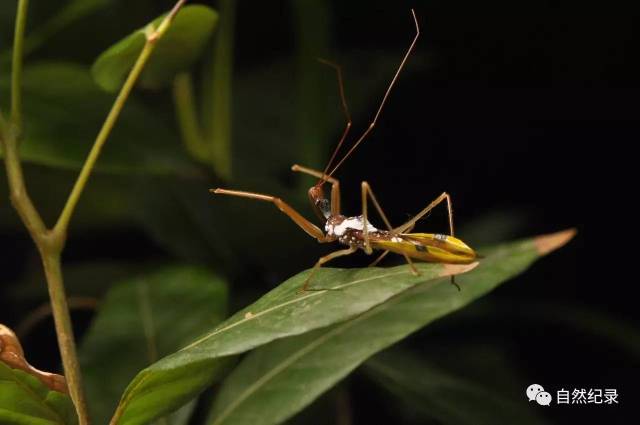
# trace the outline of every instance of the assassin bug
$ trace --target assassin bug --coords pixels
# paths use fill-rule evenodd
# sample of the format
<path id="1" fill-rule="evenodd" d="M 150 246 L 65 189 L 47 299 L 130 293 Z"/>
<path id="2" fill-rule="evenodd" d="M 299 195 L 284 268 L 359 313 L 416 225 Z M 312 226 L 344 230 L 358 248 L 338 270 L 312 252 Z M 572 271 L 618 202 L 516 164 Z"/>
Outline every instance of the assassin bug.
<path id="1" fill-rule="evenodd" d="M 390 252 L 403 255 L 415 275 L 420 274 L 411 259 L 433 262 L 468 264 L 476 259 L 476 253 L 462 241 L 454 237 L 454 230 L 451 197 L 447 193 L 443 193 L 415 216 L 399 227 L 392 227 L 367 181 L 361 182 L 362 215 L 349 217 L 340 214 L 340 184 L 333 174 L 369 134 L 375 126 L 391 90 L 413 49 L 420 34 L 419 25 L 413 8 L 411 12 L 415 25 L 416 33 L 388 87 L 373 119 L 367 128 L 350 149 L 334 167 L 332 165 L 352 126 L 352 122 L 345 98 L 340 67 L 328 61 L 320 60 L 336 70 L 342 106 L 347 122 L 339 142 L 325 169 L 321 172 L 298 165 L 292 165 L 292 171 L 307 174 L 319 179 L 317 183 L 308 190 L 308 196 L 315 212 L 324 223 L 324 231 L 304 217 L 281 199 L 270 195 L 218 188 L 209 190 L 213 193 L 255 199 L 272 203 L 307 233 L 322 243 L 337 241 L 348 247 L 319 258 L 302 287 L 303 291 L 310 290 L 309 285 L 314 274 L 322 265 L 335 258 L 352 254 L 359 249 L 370 255 L 374 249 L 384 251 L 371 265 L 375 265 Z M 438 205 L 446 200 L 448 212 L 450 234 L 409 233 L 418 221 Z M 368 203 L 369 199 L 382 219 L 387 229 L 379 230 L 368 221 Z M 325 196 L 323 186 L 327 183 L 331 185 L 330 199 Z M 460 290 L 452 276 L 451 282 Z"/>

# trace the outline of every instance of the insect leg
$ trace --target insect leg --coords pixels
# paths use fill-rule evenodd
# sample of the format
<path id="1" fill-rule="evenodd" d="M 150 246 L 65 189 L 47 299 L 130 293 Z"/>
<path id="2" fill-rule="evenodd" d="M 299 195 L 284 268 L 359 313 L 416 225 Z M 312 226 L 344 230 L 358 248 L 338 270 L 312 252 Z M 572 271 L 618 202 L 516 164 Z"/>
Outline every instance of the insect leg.
<path id="1" fill-rule="evenodd" d="M 322 230 L 305 218 L 293 208 L 279 198 L 269 195 L 233 190 L 218 188 L 216 189 L 211 189 L 210 192 L 216 194 L 222 194 L 259 200 L 273 203 L 277 208 L 289 217 L 301 228 L 308 234 L 316 239 L 320 242 L 327 242 L 331 240 L 326 237 L 322 231 Z"/>
<path id="2" fill-rule="evenodd" d="M 328 290 L 328 288 L 319 288 L 309 289 L 308 287 L 312 277 L 321 266 L 327 262 L 338 257 L 349 255 L 357 251 L 357 247 L 353 246 L 346 249 L 336 251 L 329 254 L 320 258 L 316 263 L 309 274 L 303 286 L 300 291 L 302 292 L 307 291 L 313 291 Z"/>
<path id="3" fill-rule="evenodd" d="M 365 243 L 365 251 L 367 254 L 371 254 L 372 250 L 369 239 L 367 222 L 368 224 L 368 210 L 367 197 L 369 197 L 374 205 L 377 211 L 382 218 L 386 226 L 392 233 L 396 233 L 393 229 L 389 221 L 372 191 L 370 185 L 365 180 L 361 184 L 362 205 L 363 219 L 365 223 L 363 227 Z M 402 254 L 410 266 L 411 268 L 412 274 L 416 275 L 420 274 L 407 254 Z"/>
<path id="4" fill-rule="evenodd" d="M 370 265 L 369 263 L 368 267 L 373 267 L 377 265 L 390 251 L 388 250 L 384 250 Z M 410 227 L 412 228 L 407 229 L 407 233 L 408 232 L 412 230 L 414 226 Z"/>
<path id="5" fill-rule="evenodd" d="M 454 236 L 453 212 L 451 199 L 449 193 L 444 192 L 439 196 L 426 207 L 415 216 L 411 219 L 397 228 L 393 229 L 395 233 L 403 233 L 414 226 L 415 226 L 416 222 L 438 205 L 445 200 L 447 201 L 448 215 L 450 231 L 450 235 Z"/>
<path id="6" fill-rule="evenodd" d="M 328 182 L 332 185 L 331 190 L 331 209 L 332 215 L 340 215 L 340 185 L 338 179 L 326 175 L 321 172 L 296 164 L 294 164 L 291 168 L 292 171 L 307 174 Z"/>
<path id="7" fill-rule="evenodd" d="M 367 266 L 370 267 L 374 267 L 390 252 L 389 250 L 385 250 L 371 263 Z"/>
<path id="8" fill-rule="evenodd" d="M 449 194 L 444 191 L 440 196 L 433 201 L 425 208 L 421 211 L 414 217 L 402 225 L 393 230 L 399 233 L 403 233 L 414 226 L 417 221 L 419 220 L 430 211 L 446 199 L 447 203 L 448 215 L 450 231 L 450 235 L 454 237 L 453 211 L 451 198 Z M 451 276 L 451 284 L 454 285 L 460 292 L 460 287 L 455 281 L 455 276 Z"/>

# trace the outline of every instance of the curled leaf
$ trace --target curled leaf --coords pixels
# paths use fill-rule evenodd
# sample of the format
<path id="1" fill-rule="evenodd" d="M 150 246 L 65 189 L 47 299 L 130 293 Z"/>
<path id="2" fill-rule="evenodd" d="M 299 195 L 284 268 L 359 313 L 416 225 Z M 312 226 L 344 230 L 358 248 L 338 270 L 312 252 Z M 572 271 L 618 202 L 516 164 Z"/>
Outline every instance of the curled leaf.
<path id="1" fill-rule="evenodd" d="M 67 384 L 64 376 L 42 371 L 30 365 L 25 358 L 23 349 L 18 339 L 13 331 L 5 325 L 0 324 L 0 360 L 13 369 L 19 369 L 35 377 L 52 390 L 68 394 Z"/>
<path id="2" fill-rule="evenodd" d="M 67 392 L 67 387 L 64 377 L 54 374 L 41 371 L 30 365 L 26 360 L 21 346 L 13 331 L 0 323 L 0 424 L 13 425 L 37 424 L 42 425 L 76 425 L 78 420 L 73 403 Z"/>

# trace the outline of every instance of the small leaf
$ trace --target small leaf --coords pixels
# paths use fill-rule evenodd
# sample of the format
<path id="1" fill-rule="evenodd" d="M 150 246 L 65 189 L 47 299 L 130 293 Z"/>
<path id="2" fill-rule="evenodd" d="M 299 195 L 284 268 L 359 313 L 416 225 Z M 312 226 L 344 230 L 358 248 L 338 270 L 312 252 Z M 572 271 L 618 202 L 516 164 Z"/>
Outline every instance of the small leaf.
<path id="1" fill-rule="evenodd" d="M 21 157 L 26 161 L 59 168 L 80 169 L 114 100 L 112 96 L 104 93 L 93 83 L 87 69 L 74 64 L 44 62 L 24 68 L 24 97 L 25 133 L 20 146 Z M 117 173 L 194 174 L 193 166 L 184 153 L 176 136 L 163 118 L 133 99 L 129 99 L 96 165 L 96 170 Z M 9 78 L 3 75 L 0 79 L 0 100 L 9 99 Z"/>
<path id="2" fill-rule="evenodd" d="M 457 279 L 462 291 L 453 291 L 448 279 L 433 280 L 406 290 L 351 320 L 301 335 L 277 341 L 249 354 L 225 381 L 213 408 L 210 424 L 254 424 L 257 417 L 263 425 L 280 423 L 306 406 L 372 355 L 409 335 L 429 323 L 464 306 L 493 289 L 503 282 L 527 269 L 535 260 L 566 243 L 576 231 L 570 230 L 513 243 L 503 244 L 487 252 L 479 267 Z"/>
<path id="3" fill-rule="evenodd" d="M 217 13 L 210 8 L 202 5 L 192 5 L 181 8 L 167 32 L 158 42 L 157 46 L 140 77 L 139 83 L 141 87 L 156 89 L 169 83 L 176 74 L 189 68 L 199 56 L 214 28 L 218 18 Z M 146 43 L 145 27 L 137 30 L 111 47 L 99 56 L 92 67 L 92 74 L 96 82 L 106 91 L 113 92 L 119 89 Z M 156 29 L 164 18 L 164 14 L 154 20 L 151 24 Z"/>
<path id="4" fill-rule="evenodd" d="M 205 269 L 185 266 L 166 267 L 154 273 L 121 282 L 109 291 L 91 328 L 82 345 L 80 354 L 91 414 L 96 423 L 107 423 L 112 414 L 125 387 L 137 372 L 163 356 L 173 352 L 190 340 L 220 322 L 226 316 L 227 289 L 225 283 Z"/>
<path id="5" fill-rule="evenodd" d="M 422 276 L 413 276 L 407 266 L 383 269 L 371 268 L 357 270 L 323 269 L 314 277 L 312 286 L 316 288 L 331 288 L 340 289 L 299 293 L 309 271 L 298 274 L 264 296 L 253 304 L 237 313 L 220 325 L 175 353 L 166 357 L 139 373 L 125 391 L 116 414 L 118 424 L 136 424 L 151 420 L 171 411 L 206 387 L 214 377 L 224 358 L 246 351 L 275 339 L 298 334 L 344 320 L 359 314 L 420 283 L 439 277 L 467 271 L 478 264 L 468 265 L 419 264 Z"/>
<path id="6" fill-rule="evenodd" d="M 32 366 L 26 361 L 21 345 L 13 332 L 5 326 L 0 323 L 0 423 L 5 424 L 71 425 L 77 423 L 77 419 L 72 401 L 68 395 L 64 377 L 50 373 L 40 371 Z"/>

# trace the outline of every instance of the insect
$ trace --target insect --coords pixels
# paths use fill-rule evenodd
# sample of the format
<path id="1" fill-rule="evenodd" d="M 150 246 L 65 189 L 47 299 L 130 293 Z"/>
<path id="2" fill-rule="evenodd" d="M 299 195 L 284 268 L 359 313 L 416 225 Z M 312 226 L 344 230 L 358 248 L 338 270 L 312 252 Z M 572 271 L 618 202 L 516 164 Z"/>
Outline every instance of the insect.
<path id="1" fill-rule="evenodd" d="M 371 265 L 375 265 L 390 252 L 402 255 L 408 263 L 413 274 L 420 275 L 412 260 L 435 262 L 465 264 L 473 262 L 477 257 L 475 252 L 461 240 L 454 237 L 454 229 L 451 196 L 447 193 L 443 193 L 407 222 L 395 228 L 391 225 L 369 184 L 365 180 L 361 184 L 362 215 L 347 217 L 341 213 L 340 202 L 340 184 L 333 174 L 373 130 L 390 93 L 398 78 L 420 35 L 419 25 L 413 8 L 411 11 L 416 31 L 415 35 L 389 84 L 376 113 L 370 124 L 336 165 L 332 165 L 350 130 L 352 123 L 345 97 L 340 66 L 324 60 L 320 60 L 336 70 L 342 106 L 346 119 L 346 125 L 336 149 L 322 172 L 298 165 L 292 165 L 292 171 L 306 174 L 320 179 L 307 191 L 313 209 L 324 224 L 324 231 L 299 213 L 280 198 L 264 194 L 219 188 L 209 190 L 213 193 L 248 198 L 272 203 L 308 234 L 322 243 L 338 242 L 348 247 L 323 256 L 318 260 L 309 274 L 301 290 L 313 290 L 309 285 L 313 276 L 322 265 L 338 257 L 349 255 L 360 249 L 370 255 L 375 250 L 384 251 Z M 438 205 L 445 201 L 448 209 L 449 226 L 450 234 L 410 233 L 418 221 Z M 369 199 L 385 224 L 386 229 L 378 229 L 369 222 L 368 203 Z M 324 184 L 331 185 L 330 198 L 325 197 Z M 451 282 L 459 289 L 452 276 Z"/>

